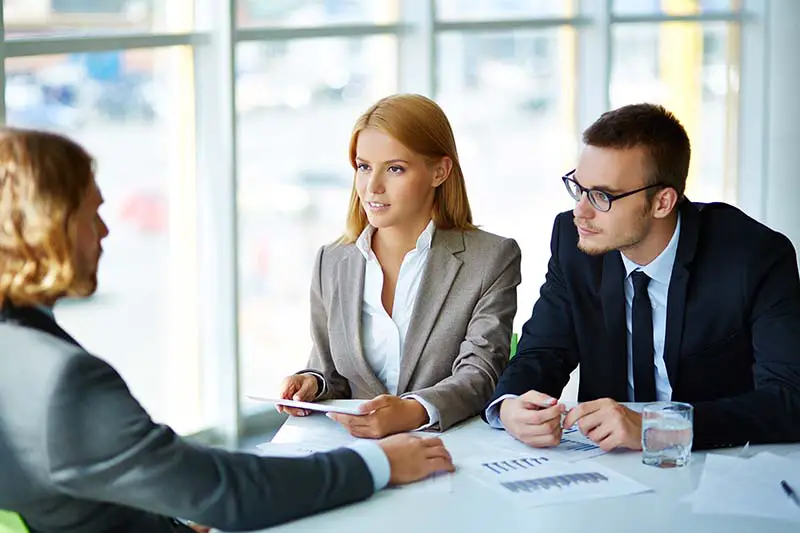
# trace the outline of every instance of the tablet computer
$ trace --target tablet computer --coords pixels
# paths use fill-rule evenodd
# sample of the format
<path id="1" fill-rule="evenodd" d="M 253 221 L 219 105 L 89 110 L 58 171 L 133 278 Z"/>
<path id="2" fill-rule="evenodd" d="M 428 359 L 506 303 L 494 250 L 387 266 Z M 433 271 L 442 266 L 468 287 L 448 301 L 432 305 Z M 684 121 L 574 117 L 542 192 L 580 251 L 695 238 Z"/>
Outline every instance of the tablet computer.
<path id="1" fill-rule="evenodd" d="M 268 402 L 278 405 L 303 409 L 319 412 L 332 412 L 358 416 L 366 414 L 359 411 L 358 402 L 346 401 L 341 403 L 336 401 L 322 402 L 307 402 L 275 398 L 267 398 L 249 395 L 249 398 L 256 400 Z"/>

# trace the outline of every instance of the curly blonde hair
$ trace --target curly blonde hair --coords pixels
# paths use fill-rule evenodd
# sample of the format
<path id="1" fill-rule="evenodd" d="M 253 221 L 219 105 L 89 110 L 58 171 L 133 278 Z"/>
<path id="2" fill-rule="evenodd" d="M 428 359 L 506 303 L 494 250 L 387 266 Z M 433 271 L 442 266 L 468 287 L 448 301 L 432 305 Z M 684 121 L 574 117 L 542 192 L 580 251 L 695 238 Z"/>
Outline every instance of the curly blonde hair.
<path id="1" fill-rule="evenodd" d="M 449 177 L 435 191 L 432 218 L 437 228 L 471 230 L 476 228 L 472 221 L 472 215 L 452 128 L 447 117 L 439 105 L 429 98 L 416 94 L 396 94 L 381 99 L 364 112 L 355 123 L 350 139 L 349 154 L 352 169 L 357 170 L 356 156 L 358 136 L 365 128 L 375 128 L 391 136 L 410 150 L 432 161 L 446 157 L 451 158 L 453 166 Z M 354 243 L 369 222 L 359 199 L 354 180 L 348 212 L 345 233 L 339 242 Z"/>
<path id="2" fill-rule="evenodd" d="M 68 138 L 54 133 L 3 127 L 0 131 L 0 308 L 9 301 L 15 305 L 51 304 L 63 296 L 86 296 L 94 289 L 83 280 L 77 279 L 71 234 L 71 221 L 94 181 L 94 160 L 83 147 Z"/>

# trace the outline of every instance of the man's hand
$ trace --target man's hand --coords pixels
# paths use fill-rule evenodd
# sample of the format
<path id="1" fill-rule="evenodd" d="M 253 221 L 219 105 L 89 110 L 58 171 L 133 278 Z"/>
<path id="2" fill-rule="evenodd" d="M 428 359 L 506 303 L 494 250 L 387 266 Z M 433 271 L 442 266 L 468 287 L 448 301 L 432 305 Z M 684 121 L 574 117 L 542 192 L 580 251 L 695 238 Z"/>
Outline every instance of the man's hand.
<path id="1" fill-rule="evenodd" d="M 298 374 L 287 377 L 283 381 L 280 388 L 280 398 L 309 402 L 314 400 L 318 393 L 318 387 L 317 378 L 310 374 Z M 311 413 L 309 410 L 276 405 L 278 412 L 285 412 L 292 416 L 305 416 Z"/>
<path id="2" fill-rule="evenodd" d="M 500 407 L 500 418 L 507 432 L 522 442 L 533 447 L 540 448 L 556 446 L 560 443 L 562 430 L 561 417 L 565 410 L 564 404 L 558 404 L 556 399 L 536 391 L 532 390 L 516 398 L 510 398 L 503 401 Z"/>
<path id="3" fill-rule="evenodd" d="M 421 404 L 413 399 L 402 399 L 398 396 L 386 395 L 380 395 L 372 400 L 365 402 L 359 406 L 359 410 L 365 415 L 358 416 L 335 413 L 328 413 L 329 417 L 344 426 L 352 436 L 362 438 L 380 438 L 397 433 L 413 430 L 427 423 L 429 419 L 427 412 Z"/>
<path id="4" fill-rule="evenodd" d="M 581 433 L 591 440 L 604 450 L 609 451 L 621 447 L 628 448 L 632 450 L 641 450 L 642 420 L 641 414 L 630 409 L 609 398 L 605 398 L 580 404 L 568 412 L 564 420 L 563 428 L 568 428 L 577 423 Z"/>
<path id="5" fill-rule="evenodd" d="M 423 479 L 437 472 L 453 472 L 455 468 L 450 455 L 440 438 L 422 438 L 407 434 L 393 436 L 377 441 L 389 459 L 391 471 L 390 478 L 390 484 L 394 485 L 405 484 Z"/>

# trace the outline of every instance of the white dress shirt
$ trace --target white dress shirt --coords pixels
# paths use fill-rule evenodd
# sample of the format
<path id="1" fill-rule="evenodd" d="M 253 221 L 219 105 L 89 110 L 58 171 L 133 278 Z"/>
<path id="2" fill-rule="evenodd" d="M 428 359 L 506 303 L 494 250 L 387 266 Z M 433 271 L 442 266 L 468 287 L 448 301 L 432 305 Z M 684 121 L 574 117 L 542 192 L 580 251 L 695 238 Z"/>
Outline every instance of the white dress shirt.
<path id="1" fill-rule="evenodd" d="M 674 233 L 665 249 L 648 265 L 642 266 L 621 255 L 626 272 L 626 276 L 624 285 L 627 341 L 627 385 L 629 401 L 634 402 L 634 391 L 632 337 L 632 306 L 634 290 L 631 273 L 637 270 L 641 271 L 649 277 L 648 292 L 652 308 L 654 359 L 656 374 L 655 380 L 656 390 L 656 400 L 661 401 L 670 401 L 672 394 L 672 388 L 667 375 L 664 353 L 668 291 L 679 239 L 681 221 L 679 216 Z"/>
<path id="2" fill-rule="evenodd" d="M 671 239 L 663 251 L 648 265 L 642 266 L 630 260 L 620 253 L 627 274 L 624 281 L 627 349 L 627 389 L 629 401 L 634 402 L 633 375 L 632 327 L 632 306 L 634 291 L 633 282 L 630 274 L 639 269 L 652 279 L 647 286 L 652 308 L 653 330 L 654 360 L 656 372 L 656 400 L 661 401 L 671 400 L 672 388 L 668 378 L 664 357 L 664 349 L 666 329 L 666 314 L 669 284 L 676 255 L 680 232 L 681 218 L 679 213 L 677 224 Z M 488 424 L 499 429 L 504 427 L 500 418 L 499 405 L 504 399 L 518 397 L 508 393 L 491 403 L 485 412 Z"/>
<path id="3" fill-rule="evenodd" d="M 401 360 L 409 327 L 417 296 L 429 254 L 435 228 L 435 224 L 431 220 L 417 239 L 415 248 L 406 254 L 401 264 L 395 291 L 391 317 L 385 310 L 382 301 L 382 294 L 384 279 L 382 268 L 371 247 L 371 239 L 376 228 L 368 225 L 354 244 L 366 259 L 362 309 L 362 344 L 364 355 L 372 370 L 384 385 L 390 394 L 397 395 Z M 416 395 L 405 395 L 406 398 L 413 398 L 424 406 L 428 414 L 430 422 L 422 427 L 428 427 L 438 423 L 439 415 L 435 407 Z"/>

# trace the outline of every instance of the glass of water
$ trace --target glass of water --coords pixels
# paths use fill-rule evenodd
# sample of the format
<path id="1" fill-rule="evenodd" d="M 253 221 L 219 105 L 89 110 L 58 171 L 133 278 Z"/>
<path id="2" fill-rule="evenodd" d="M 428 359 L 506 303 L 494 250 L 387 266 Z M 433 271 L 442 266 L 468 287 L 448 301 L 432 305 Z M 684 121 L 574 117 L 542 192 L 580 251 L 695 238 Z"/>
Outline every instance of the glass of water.
<path id="1" fill-rule="evenodd" d="M 693 406 L 687 403 L 673 402 L 657 402 L 644 405 L 642 413 L 642 446 L 643 450 L 642 463 L 663 468 L 668 468 L 685 466 L 690 460 L 693 437 Z"/>

